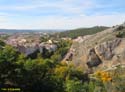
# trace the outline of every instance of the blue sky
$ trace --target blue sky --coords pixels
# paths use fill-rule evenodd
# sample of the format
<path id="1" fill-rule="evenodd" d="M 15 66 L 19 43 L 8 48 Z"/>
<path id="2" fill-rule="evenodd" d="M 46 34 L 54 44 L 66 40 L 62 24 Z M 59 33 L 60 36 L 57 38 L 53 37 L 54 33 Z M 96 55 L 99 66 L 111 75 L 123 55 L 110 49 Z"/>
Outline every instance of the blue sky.
<path id="1" fill-rule="evenodd" d="M 125 0 L 0 0 L 0 28 L 13 29 L 70 29 L 82 27 L 88 27 L 100 25 L 110 26 L 114 25 L 119 24 L 125 21 Z"/>

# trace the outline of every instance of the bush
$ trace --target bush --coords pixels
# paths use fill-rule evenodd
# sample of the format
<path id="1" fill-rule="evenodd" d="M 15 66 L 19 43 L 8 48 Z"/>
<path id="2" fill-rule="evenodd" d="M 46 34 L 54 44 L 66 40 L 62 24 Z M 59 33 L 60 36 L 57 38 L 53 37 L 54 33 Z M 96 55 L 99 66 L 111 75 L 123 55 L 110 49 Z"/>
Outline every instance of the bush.
<path id="1" fill-rule="evenodd" d="M 124 27 L 123 26 L 119 26 L 117 29 L 117 31 L 124 29 Z"/>
<path id="2" fill-rule="evenodd" d="M 116 35 L 116 37 L 121 38 L 124 36 L 124 32 L 118 32 Z"/>

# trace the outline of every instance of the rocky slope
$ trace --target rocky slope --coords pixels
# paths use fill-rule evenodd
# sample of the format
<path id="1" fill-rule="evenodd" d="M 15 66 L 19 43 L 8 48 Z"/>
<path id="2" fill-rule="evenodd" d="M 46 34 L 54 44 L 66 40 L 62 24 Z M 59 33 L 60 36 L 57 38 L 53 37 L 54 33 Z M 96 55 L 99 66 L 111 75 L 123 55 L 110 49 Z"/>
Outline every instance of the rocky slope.
<path id="1" fill-rule="evenodd" d="M 74 39 L 72 46 L 69 52 L 65 58 L 65 61 L 68 63 L 73 63 L 78 67 L 82 67 L 84 69 L 96 67 L 105 68 L 110 67 L 117 64 L 122 63 L 120 64 L 125 64 L 125 37 L 124 39 L 125 33 L 125 24 L 121 24 L 121 25 L 110 28 L 101 32 L 97 33 L 93 35 L 88 35 L 83 37 L 79 37 L 76 39 Z"/>

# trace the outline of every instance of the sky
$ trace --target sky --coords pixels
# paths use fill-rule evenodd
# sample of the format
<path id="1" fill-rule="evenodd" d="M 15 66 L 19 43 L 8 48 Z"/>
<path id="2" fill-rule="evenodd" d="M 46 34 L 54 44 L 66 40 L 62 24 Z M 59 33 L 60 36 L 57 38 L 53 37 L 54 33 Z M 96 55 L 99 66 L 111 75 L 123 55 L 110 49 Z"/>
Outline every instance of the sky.
<path id="1" fill-rule="evenodd" d="M 0 28 L 3 29 L 71 29 L 84 27 L 101 26 L 111 26 L 123 23 L 125 20 L 125 0 L 0 0 Z"/>

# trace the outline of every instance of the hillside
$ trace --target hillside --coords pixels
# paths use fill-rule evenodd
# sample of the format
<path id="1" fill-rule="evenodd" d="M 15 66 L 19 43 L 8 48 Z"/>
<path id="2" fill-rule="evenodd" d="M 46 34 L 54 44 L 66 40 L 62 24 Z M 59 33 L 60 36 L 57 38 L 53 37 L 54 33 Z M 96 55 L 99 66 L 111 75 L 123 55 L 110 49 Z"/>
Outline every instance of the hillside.
<path id="1" fill-rule="evenodd" d="M 82 28 L 71 30 L 65 31 L 60 33 L 59 36 L 62 37 L 66 37 L 75 38 L 79 36 L 89 35 L 94 34 L 98 32 L 100 32 L 110 27 L 98 26 L 94 26 L 96 27 L 86 28 Z"/>
<path id="2" fill-rule="evenodd" d="M 36 55 L 35 54 L 31 54 L 33 55 L 27 57 L 23 53 L 19 53 L 17 49 L 12 46 L 8 45 L 1 40 L 0 41 L 0 92 L 17 90 L 21 92 L 124 92 L 125 90 L 125 55 L 125 25 L 120 25 L 105 30 L 92 35 L 80 36 L 72 41 L 70 40 L 62 40 L 64 39 L 59 40 L 59 38 L 57 44 L 57 48 L 55 52 L 48 51 L 48 50 L 44 48 L 42 53 L 38 52 L 36 58 L 31 57 Z M 61 62 L 68 50 L 70 52 L 66 55 L 65 60 L 67 62 Z M 30 45 L 26 47 L 30 48 L 33 42 L 33 40 Z M 37 46 L 39 48 L 37 43 L 36 47 Z M 52 42 L 50 45 L 52 46 Z M 11 90 L 9 89 L 12 88 Z"/>
<path id="3" fill-rule="evenodd" d="M 83 73 L 88 75 L 90 79 L 90 84 L 89 89 L 93 89 L 85 92 L 125 92 L 125 70 L 125 24 L 120 24 L 122 25 L 114 26 L 105 30 L 92 35 L 80 36 L 73 40 L 73 43 L 68 53 L 65 58 L 62 62 L 66 62 L 68 66 L 69 65 L 71 64 L 75 65 L 75 68 L 79 69 L 85 72 Z"/>
<path id="4" fill-rule="evenodd" d="M 65 59 L 66 60 L 70 60 L 69 61 L 74 63 L 77 67 L 81 67 L 85 69 L 88 67 L 90 68 L 95 67 L 96 69 L 96 66 L 103 68 L 112 66 L 113 65 L 120 63 L 125 63 L 124 61 L 125 59 L 125 47 L 124 49 L 125 43 L 125 26 L 123 23 L 122 25 L 116 26 L 105 30 L 101 32 L 95 33 L 97 34 L 82 36 L 84 37 L 79 37 L 75 39 L 74 40 L 71 48 Z M 72 59 L 67 56 L 71 56 L 68 54 L 72 54 Z M 70 63 L 68 61 L 66 62 Z"/>

